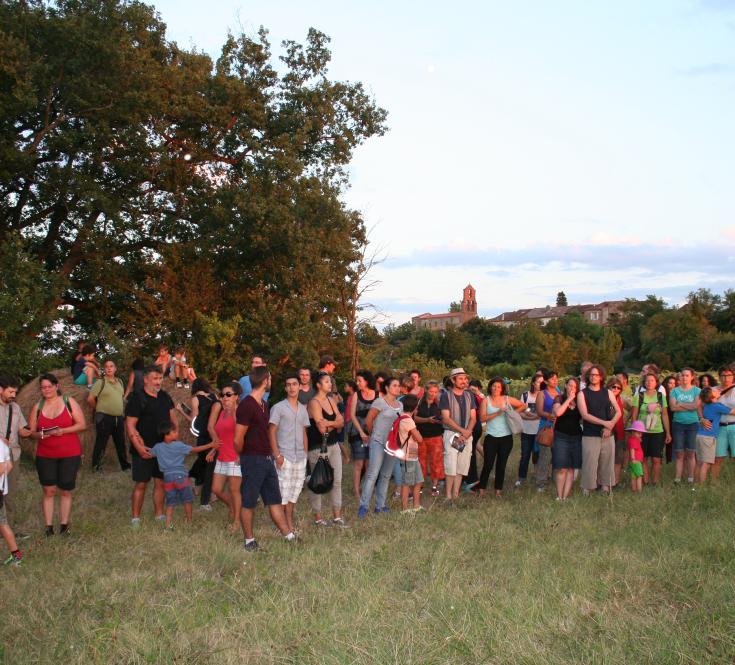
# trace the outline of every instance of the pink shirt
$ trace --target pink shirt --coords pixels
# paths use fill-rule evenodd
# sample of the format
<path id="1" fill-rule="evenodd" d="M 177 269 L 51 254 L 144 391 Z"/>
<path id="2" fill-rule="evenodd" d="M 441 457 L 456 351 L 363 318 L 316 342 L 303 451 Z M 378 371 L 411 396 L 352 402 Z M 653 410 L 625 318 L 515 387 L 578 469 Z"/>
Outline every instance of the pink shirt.
<path id="1" fill-rule="evenodd" d="M 630 462 L 639 461 L 643 461 L 644 457 L 640 439 L 636 437 L 629 436 L 627 440 L 627 446 L 629 451 L 630 457 Z"/>
<path id="2" fill-rule="evenodd" d="M 223 462 L 235 462 L 239 460 L 238 455 L 234 447 L 235 419 L 234 414 L 229 416 L 221 409 L 217 422 L 214 427 L 216 433 L 221 443 L 217 456 L 217 460 Z"/>

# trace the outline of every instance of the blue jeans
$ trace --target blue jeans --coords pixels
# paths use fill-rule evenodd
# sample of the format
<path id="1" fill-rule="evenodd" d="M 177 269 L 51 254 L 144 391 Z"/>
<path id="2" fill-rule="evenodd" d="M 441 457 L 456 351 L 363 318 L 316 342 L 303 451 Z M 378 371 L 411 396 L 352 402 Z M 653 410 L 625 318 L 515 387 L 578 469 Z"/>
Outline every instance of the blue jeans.
<path id="1" fill-rule="evenodd" d="M 521 480 L 526 480 L 528 472 L 529 463 L 534 452 L 538 454 L 537 445 L 535 441 L 536 434 L 531 434 L 521 433 L 521 457 L 519 465 L 518 478 Z"/>
<path id="2" fill-rule="evenodd" d="M 375 489 L 375 508 L 379 509 L 385 506 L 388 487 L 393 470 L 397 459 L 386 454 L 384 448 L 384 444 L 371 439 L 369 445 L 370 449 L 368 467 L 361 490 L 360 507 L 369 508 L 371 497 Z"/>
<path id="3" fill-rule="evenodd" d="M 688 451 L 694 452 L 696 449 L 696 435 L 699 427 L 699 423 L 684 424 L 674 421 L 671 426 L 672 440 L 672 453 Z"/>

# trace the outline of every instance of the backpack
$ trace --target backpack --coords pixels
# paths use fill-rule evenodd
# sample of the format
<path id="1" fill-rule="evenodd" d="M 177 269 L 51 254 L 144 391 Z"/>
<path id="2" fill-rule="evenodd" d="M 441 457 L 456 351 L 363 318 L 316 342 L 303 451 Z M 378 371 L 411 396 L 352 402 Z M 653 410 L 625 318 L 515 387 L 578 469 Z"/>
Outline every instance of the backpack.
<path id="1" fill-rule="evenodd" d="M 643 403 L 644 395 L 646 391 L 644 387 L 644 389 L 637 389 L 636 396 L 638 397 L 639 405 L 638 404 L 639 413 L 644 405 Z M 663 395 L 659 389 L 656 390 L 657 395 L 658 403 L 663 412 Z"/>
<path id="2" fill-rule="evenodd" d="M 410 414 L 400 414 L 395 420 L 389 433 L 385 446 L 385 450 L 386 454 L 399 459 L 405 459 L 407 452 L 407 446 L 410 436 L 402 443 L 399 436 L 399 430 L 400 422 L 404 419 L 410 418 Z"/>

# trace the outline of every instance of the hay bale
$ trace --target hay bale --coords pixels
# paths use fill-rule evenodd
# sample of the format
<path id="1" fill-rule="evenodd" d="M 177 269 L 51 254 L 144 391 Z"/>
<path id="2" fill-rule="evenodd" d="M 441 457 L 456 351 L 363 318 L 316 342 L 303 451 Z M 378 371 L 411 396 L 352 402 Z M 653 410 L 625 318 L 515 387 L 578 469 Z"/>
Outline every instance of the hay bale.
<path id="1" fill-rule="evenodd" d="M 50 372 L 59 379 L 59 387 L 64 394 L 74 398 L 81 406 L 87 425 L 86 430 L 80 432 L 83 453 L 91 459 L 96 434 L 92 409 L 87 402 L 88 391 L 85 387 L 74 384 L 69 368 Z M 16 399 L 24 414 L 28 418 L 34 405 L 40 401 L 41 397 L 39 383 L 36 379 L 21 388 Z M 174 382 L 169 379 L 164 379 L 163 389 L 171 396 L 175 404 L 182 402 L 189 404 L 191 395 L 190 390 L 176 388 Z M 182 440 L 189 445 L 195 445 L 195 441 L 189 430 L 189 424 L 183 417 L 179 416 L 179 429 Z M 21 446 L 25 454 L 35 454 L 35 441 L 31 439 L 21 439 Z M 114 455 L 111 440 L 107 447 L 108 455 Z M 121 377 L 125 382 L 127 377 Z"/>

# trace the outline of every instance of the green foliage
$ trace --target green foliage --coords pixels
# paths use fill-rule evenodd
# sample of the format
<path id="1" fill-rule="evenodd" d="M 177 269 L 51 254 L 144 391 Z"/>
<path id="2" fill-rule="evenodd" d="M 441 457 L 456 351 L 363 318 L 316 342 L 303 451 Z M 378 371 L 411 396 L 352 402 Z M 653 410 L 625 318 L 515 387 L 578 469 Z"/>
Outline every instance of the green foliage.
<path id="1" fill-rule="evenodd" d="M 735 357 L 735 333 L 731 332 L 717 332 L 711 339 L 708 344 L 706 353 L 707 363 L 702 367 L 708 367 L 715 368 L 732 362 Z"/>
<path id="2" fill-rule="evenodd" d="M 514 364 L 522 365 L 535 363 L 541 349 L 544 345 L 544 333 L 540 325 L 534 322 L 524 322 L 507 329 L 506 346 L 511 360 Z"/>
<path id="3" fill-rule="evenodd" d="M 663 312 L 666 308 L 663 300 L 654 295 L 648 295 L 644 301 L 638 301 L 629 297 L 623 305 L 620 313 L 615 316 L 612 324 L 622 340 L 624 348 L 634 350 L 641 358 L 642 350 L 641 329 L 644 323 L 656 314 Z"/>
<path id="4" fill-rule="evenodd" d="M 544 331 L 550 333 L 558 333 L 569 337 L 575 340 L 581 340 L 586 338 L 595 342 L 599 341 L 602 336 L 603 330 L 601 326 L 588 322 L 580 312 L 571 312 L 561 317 L 551 321 L 544 327 Z"/>
<path id="5" fill-rule="evenodd" d="M 58 281 L 49 276 L 38 261 L 27 251 L 26 244 L 16 232 L 6 235 L 0 249 L 0 320 L 0 371 L 24 380 L 48 367 L 39 351 L 38 333 L 51 324 L 52 306 L 59 289 Z"/>
<path id="6" fill-rule="evenodd" d="M 696 315 L 691 310 L 665 310 L 650 317 L 642 327 L 640 332 L 643 355 L 664 369 L 674 369 L 687 365 L 699 369 L 707 366 L 707 353 L 708 345 L 715 333 L 715 328 L 704 319 Z"/>
<path id="7" fill-rule="evenodd" d="M 565 291 L 561 291 L 557 293 L 556 300 L 556 305 L 557 307 L 568 306 L 568 303 L 567 298 L 564 292 Z"/>
<path id="8" fill-rule="evenodd" d="M 480 317 L 474 317 L 462 325 L 460 330 L 468 336 L 473 353 L 483 365 L 490 365 L 502 361 L 506 356 L 505 342 L 507 333 L 503 327 L 491 323 Z"/>
<path id="9" fill-rule="evenodd" d="M 244 367 L 234 364 L 238 356 L 238 336 L 242 318 L 239 313 L 228 319 L 222 319 L 216 314 L 208 315 L 201 312 L 196 312 L 196 320 L 192 337 L 192 361 L 198 372 L 207 376 L 219 377 L 225 375 L 235 377 L 243 371 Z"/>
<path id="10" fill-rule="evenodd" d="M 452 313 L 461 312 L 461 303 L 454 301 L 452 301 L 449 306 L 448 311 L 448 312 Z"/>

